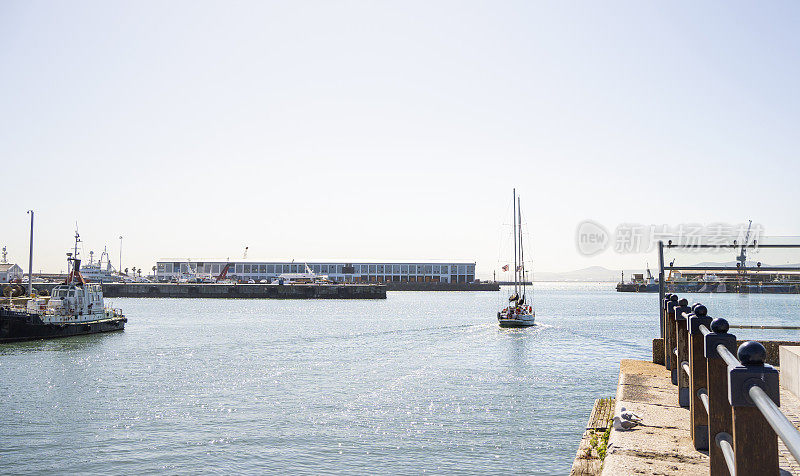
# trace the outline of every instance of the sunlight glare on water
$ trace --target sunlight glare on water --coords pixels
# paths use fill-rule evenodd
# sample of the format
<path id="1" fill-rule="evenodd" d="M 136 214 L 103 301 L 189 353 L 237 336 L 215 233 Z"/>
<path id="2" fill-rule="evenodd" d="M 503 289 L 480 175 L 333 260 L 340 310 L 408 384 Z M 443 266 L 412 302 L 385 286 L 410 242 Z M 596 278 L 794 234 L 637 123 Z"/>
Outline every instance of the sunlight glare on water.
<path id="1" fill-rule="evenodd" d="M 537 327 L 526 329 L 499 329 L 496 322 L 497 292 L 389 292 L 387 301 L 312 301 L 165 299 L 114 299 L 130 318 L 124 333 L 0 345 L 0 466 L 3 472 L 19 474 L 44 472 L 105 474 L 148 472 L 191 473 L 217 472 L 318 474 L 327 472 L 376 473 L 567 474 L 594 399 L 614 395 L 620 358 L 650 359 L 651 341 L 658 331 L 656 295 L 615 293 L 612 284 L 536 283 Z M 743 307 L 739 296 L 704 296 L 711 311 L 740 312 Z M 782 295 L 768 315 L 789 323 L 799 297 Z"/>

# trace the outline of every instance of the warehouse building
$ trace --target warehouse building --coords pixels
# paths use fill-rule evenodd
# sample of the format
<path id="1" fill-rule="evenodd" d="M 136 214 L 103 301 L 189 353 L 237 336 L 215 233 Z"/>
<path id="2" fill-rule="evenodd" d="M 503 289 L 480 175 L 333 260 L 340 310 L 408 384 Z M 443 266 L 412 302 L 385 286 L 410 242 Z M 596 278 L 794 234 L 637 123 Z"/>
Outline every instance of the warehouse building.
<path id="1" fill-rule="evenodd" d="M 246 282 L 252 280 L 258 282 L 262 280 L 270 281 L 282 274 L 306 272 L 306 267 L 318 275 L 326 275 L 332 280 L 338 282 L 361 283 L 414 282 L 457 283 L 469 283 L 475 281 L 475 262 L 289 262 L 238 260 L 229 261 L 221 260 L 200 261 L 188 260 L 158 260 L 157 265 L 157 277 L 159 281 L 171 281 L 190 276 L 205 278 L 219 276 L 229 263 L 227 277 Z"/>

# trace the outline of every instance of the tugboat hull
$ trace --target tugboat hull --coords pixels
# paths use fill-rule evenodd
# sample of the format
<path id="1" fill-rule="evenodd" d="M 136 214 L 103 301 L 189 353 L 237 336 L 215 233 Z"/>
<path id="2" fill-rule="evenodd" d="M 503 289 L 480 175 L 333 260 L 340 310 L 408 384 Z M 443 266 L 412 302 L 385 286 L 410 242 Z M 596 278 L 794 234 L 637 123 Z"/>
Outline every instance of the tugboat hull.
<path id="1" fill-rule="evenodd" d="M 44 323 L 37 314 L 33 314 L 11 310 L 6 308 L 0 308 L 0 343 L 32 340 L 56 338 L 124 330 L 127 319 L 121 316 L 93 321 L 69 323 Z"/>

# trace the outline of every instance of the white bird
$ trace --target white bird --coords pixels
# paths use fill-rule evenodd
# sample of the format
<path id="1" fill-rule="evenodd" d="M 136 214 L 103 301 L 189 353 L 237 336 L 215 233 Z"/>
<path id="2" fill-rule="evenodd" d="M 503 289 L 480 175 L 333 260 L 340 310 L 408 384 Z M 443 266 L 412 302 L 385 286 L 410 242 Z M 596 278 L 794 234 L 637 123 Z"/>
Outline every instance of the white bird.
<path id="1" fill-rule="evenodd" d="M 632 421 L 637 423 L 642 421 L 642 417 L 634 412 L 626 410 L 626 407 L 621 407 L 619 416 L 623 420 Z"/>
<path id="2" fill-rule="evenodd" d="M 635 421 L 623 420 L 618 416 L 613 417 L 613 428 L 616 430 L 620 430 L 622 431 L 629 430 L 639 425 L 639 423 Z"/>

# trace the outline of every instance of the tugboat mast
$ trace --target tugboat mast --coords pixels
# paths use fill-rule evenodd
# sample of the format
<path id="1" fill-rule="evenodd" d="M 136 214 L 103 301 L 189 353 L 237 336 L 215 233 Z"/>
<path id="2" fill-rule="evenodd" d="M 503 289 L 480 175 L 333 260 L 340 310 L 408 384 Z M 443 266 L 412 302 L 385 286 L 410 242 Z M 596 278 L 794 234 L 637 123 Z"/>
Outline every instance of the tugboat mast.
<path id="1" fill-rule="evenodd" d="M 74 260 L 78 259 L 79 255 L 78 245 L 81 242 L 80 237 L 77 226 L 77 224 L 76 223 L 75 238 L 74 251 L 71 258 L 70 259 L 72 262 L 72 271 L 74 271 L 74 265 L 75 261 Z"/>

